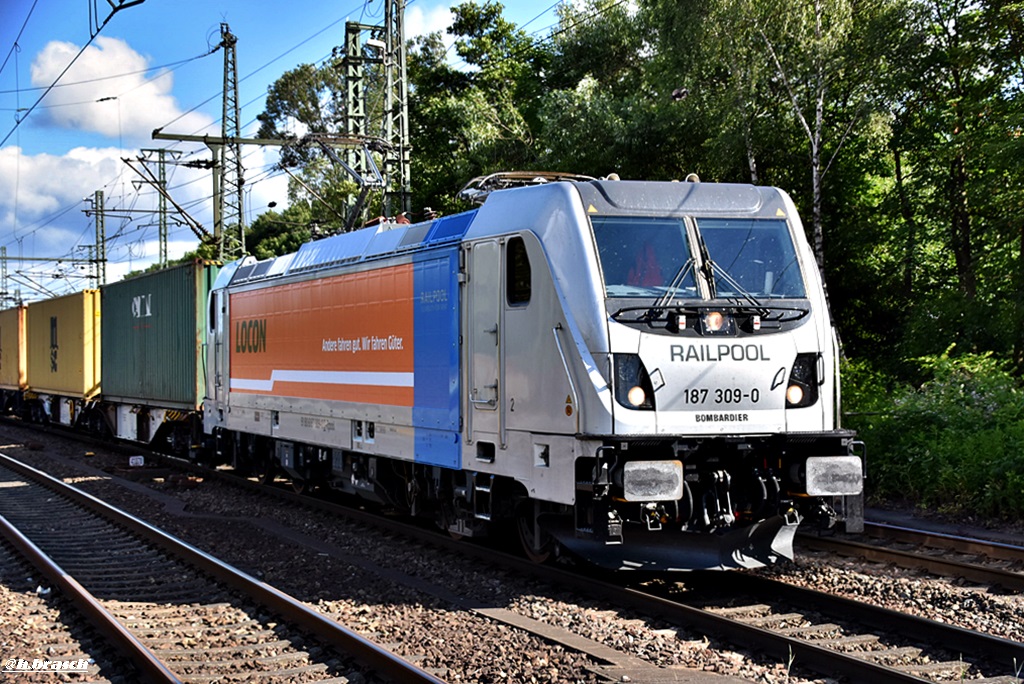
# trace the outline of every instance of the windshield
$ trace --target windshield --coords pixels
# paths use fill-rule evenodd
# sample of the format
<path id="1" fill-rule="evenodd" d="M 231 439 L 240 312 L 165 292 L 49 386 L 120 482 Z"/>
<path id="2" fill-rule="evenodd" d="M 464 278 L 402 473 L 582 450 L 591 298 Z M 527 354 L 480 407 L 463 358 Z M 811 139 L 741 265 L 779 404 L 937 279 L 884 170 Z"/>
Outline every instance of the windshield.
<path id="1" fill-rule="evenodd" d="M 608 298 L 666 296 L 683 299 L 700 299 L 695 280 L 697 270 L 693 262 L 684 219 L 647 217 L 591 217 Z M 796 253 L 787 222 L 782 219 L 745 219 L 697 218 L 696 224 L 712 264 L 715 296 L 723 298 L 743 297 L 766 298 L 804 298 L 806 294 Z"/>
<path id="2" fill-rule="evenodd" d="M 697 218 L 697 226 L 714 266 L 715 290 L 718 297 L 729 297 L 749 295 L 759 298 L 805 298 L 805 290 L 795 250 L 786 221 L 778 219 L 739 219 Z"/>
<path id="3" fill-rule="evenodd" d="M 691 256 L 684 220 L 678 218 L 618 217 L 593 217 L 592 222 L 608 297 L 648 297 L 665 293 L 676 279 L 678 283 L 677 296 L 693 299 L 697 294 L 692 267 L 687 269 Z"/>

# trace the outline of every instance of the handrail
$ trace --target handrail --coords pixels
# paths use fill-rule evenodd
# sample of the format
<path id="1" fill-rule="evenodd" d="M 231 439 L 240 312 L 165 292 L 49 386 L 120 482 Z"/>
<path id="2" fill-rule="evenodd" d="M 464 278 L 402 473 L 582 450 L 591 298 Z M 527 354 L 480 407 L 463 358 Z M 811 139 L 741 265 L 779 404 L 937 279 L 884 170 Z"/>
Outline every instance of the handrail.
<path id="1" fill-rule="evenodd" d="M 559 331 L 563 329 L 562 324 L 557 323 L 552 330 L 558 352 L 563 365 L 570 388 L 575 409 L 576 432 L 579 433 L 579 421 L 580 407 L 578 394 L 575 383 L 569 368 L 559 335 Z"/>

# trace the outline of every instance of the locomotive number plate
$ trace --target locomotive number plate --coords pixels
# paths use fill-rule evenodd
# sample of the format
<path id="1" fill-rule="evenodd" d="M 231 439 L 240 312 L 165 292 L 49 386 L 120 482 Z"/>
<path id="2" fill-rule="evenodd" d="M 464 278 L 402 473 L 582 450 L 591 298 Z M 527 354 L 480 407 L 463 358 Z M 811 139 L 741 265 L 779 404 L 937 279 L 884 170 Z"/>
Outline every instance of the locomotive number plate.
<path id="1" fill-rule="evenodd" d="M 756 388 L 747 389 L 737 388 L 688 388 L 682 392 L 683 403 L 697 405 L 724 405 L 746 403 L 759 403 L 761 392 Z"/>

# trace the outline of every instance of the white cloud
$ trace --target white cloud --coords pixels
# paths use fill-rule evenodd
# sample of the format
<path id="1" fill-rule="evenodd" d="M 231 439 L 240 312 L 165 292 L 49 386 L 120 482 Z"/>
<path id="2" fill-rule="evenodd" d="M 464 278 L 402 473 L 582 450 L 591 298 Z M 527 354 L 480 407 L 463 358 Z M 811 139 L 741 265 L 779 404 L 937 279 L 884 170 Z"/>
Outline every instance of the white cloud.
<path id="1" fill-rule="evenodd" d="M 418 36 L 440 31 L 447 46 L 451 41 L 451 37 L 447 35 L 446 30 L 452 23 L 453 16 L 447 4 L 425 10 L 418 4 L 405 10 L 405 33 L 407 38 L 412 38 Z"/>
<path id="2" fill-rule="evenodd" d="M 75 148 L 63 156 L 44 154 L 30 156 L 22 155 L 20 148 L 9 146 L 0 149 L 0 186 L 9 190 L 0 196 L 0 212 L 4 213 L 2 224 L 10 225 L 16 200 L 20 220 L 39 218 L 91 194 L 97 189 L 97 179 L 109 180 L 116 177 L 120 171 L 122 151 L 113 148 L 101 149 Z"/>
<path id="3" fill-rule="evenodd" d="M 157 248 L 147 246 L 148 241 L 156 242 L 157 232 L 155 216 L 150 212 L 158 207 L 155 192 L 147 186 L 136 187 L 133 183 L 139 177 L 121 162 L 122 157 L 135 157 L 137 153 L 113 148 L 74 148 L 62 156 L 48 154 L 22 155 L 18 147 L 0 147 L 0 187 L 8 188 L 10 192 L 0 194 L 0 244 L 7 246 L 9 256 L 60 257 L 86 258 L 88 247 L 95 243 L 95 219 L 83 212 L 93 207 L 82 198 L 92 199 L 97 189 L 104 189 L 107 214 L 105 224 L 108 241 L 108 281 L 122 271 L 112 262 L 116 260 L 134 262 L 137 268 L 156 260 Z M 208 217 L 212 183 L 209 171 L 174 167 L 168 169 L 169 184 L 175 200 Z M 21 270 L 26 276 L 38 269 L 27 261 Z M 47 272 L 53 266 L 39 266 Z M 131 213 L 128 209 L 146 210 Z"/>
<path id="4" fill-rule="evenodd" d="M 108 253 L 108 262 L 106 268 L 106 275 L 107 283 L 113 283 L 122 279 L 129 273 L 143 270 L 158 262 L 159 252 L 159 241 L 155 238 L 122 246 L 113 253 Z M 180 258 L 188 252 L 195 250 L 197 245 L 195 240 L 177 240 L 169 239 L 168 244 L 168 260 L 174 260 Z"/>
<path id="5" fill-rule="evenodd" d="M 134 159 L 139 153 L 111 148 L 74 148 L 62 157 L 50 154 L 22 155 L 17 147 L 0 147 L 0 187 L 10 188 L 8 193 L 0 193 L 0 244 L 6 245 L 11 256 L 22 254 L 41 257 L 86 256 L 86 246 L 95 244 L 94 219 L 83 212 L 93 207 L 82 198 L 92 199 L 97 188 L 105 190 L 108 283 L 119 279 L 128 271 L 144 268 L 158 259 L 156 216 L 157 198 L 153 188 L 132 184 L 140 178 L 121 161 L 122 156 Z M 280 212 L 287 204 L 287 176 L 272 170 L 278 154 L 276 148 L 245 147 L 243 152 L 246 182 L 246 220 L 253 221 L 273 201 Z M 167 175 L 171 196 L 212 234 L 212 179 L 210 170 L 168 166 Z M 177 220 L 174 208 L 169 205 L 169 258 L 176 258 L 197 246 L 199 240 Z M 193 160 L 210 157 L 205 147 L 194 145 L 200 152 L 187 157 Z M 23 272 L 37 271 L 29 262 Z M 156 174 L 156 162 L 150 162 L 149 167 Z"/>
<path id="6" fill-rule="evenodd" d="M 167 72 L 147 81 L 147 73 L 127 73 L 146 70 L 150 61 L 121 40 L 99 37 L 59 81 L 70 85 L 52 89 L 32 115 L 33 130 L 42 131 L 56 127 L 105 136 L 114 141 L 123 141 L 123 147 L 76 147 L 65 152 L 28 154 L 14 145 L 0 148 L 0 208 L 0 245 L 7 246 L 13 285 L 32 298 L 89 287 L 91 281 L 83 278 L 93 267 L 84 261 L 95 242 L 95 218 L 84 213 L 97 188 L 106 192 L 107 282 L 117 281 L 128 271 L 142 269 L 156 261 L 158 253 L 156 215 L 157 195 L 151 187 L 132 183 L 141 179 L 120 160 L 139 156 L 138 148 L 156 147 L 150 133 L 183 115 L 173 95 L 173 75 Z M 246 214 L 249 221 L 267 209 L 268 202 L 276 201 L 278 212 L 287 205 L 287 177 L 269 172 L 279 156 L 277 148 L 242 147 L 246 184 Z M 170 195 L 212 234 L 212 172 L 168 164 L 167 173 Z M 80 49 L 71 43 L 51 42 L 36 56 L 31 69 L 33 85 L 49 86 Z M 171 206 L 169 258 L 177 258 L 196 247 L 199 239 L 174 219 L 175 211 Z M 175 131 L 220 134 L 209 115 L 191 112 L 172 124 Z M 183 151 L 182 162 L 211 158 L 210 150 L 199 143 L 172 146 Z M 18 262 L 17 257 L 63 257 L 62 263 Z M 95 102 L 108 96 L 118 99 Z"/>
<path id="7" fill-rule="evenodd" d="M 173 73 L 163 72 L 155 76 L 144 71 L 149 67 L 149 60 L 120 39 L 100 36 L 85 51 L 60 79 L 62 86 L 53 88 L 33 115 L 34 123 L 97 133 L 113 138 L 150 140 L 153 129 L 163 126 L 183 114 L 172 94 Z M 68 42 L 52 41 L 34 59 L 31 68 L 32 85 L 43 87 L 50 85 L 81 49 Z M 176 122 L 175 128 L 191 132 L 205 129 L 213 123 L 208 115 L 192 112 Z"/>

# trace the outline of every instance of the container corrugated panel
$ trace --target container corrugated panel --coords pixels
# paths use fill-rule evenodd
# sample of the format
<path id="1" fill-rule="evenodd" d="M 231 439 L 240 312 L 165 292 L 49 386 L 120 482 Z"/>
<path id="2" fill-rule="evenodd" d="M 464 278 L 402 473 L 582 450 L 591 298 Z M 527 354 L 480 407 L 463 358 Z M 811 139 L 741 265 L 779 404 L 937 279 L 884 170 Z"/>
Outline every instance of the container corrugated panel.
<path id="1" fill-rule="evenodd" d="M 99 290 L 87 290 L 74 294 L 29 304 L 26 313 L 27 347 L 27 382 L 31 391 L 87 399 L 95 397 L 100 391 L 101 340 L 100 295 Z"/>
<path id="2" fill-rule="evenodd" d="M 0 388 L 11 390 L 25 389 L 26 383 L 26 365 L 25 306 L 21 306 L 14 308 L 0 311 Z"/>
<path id="3" fill-rule="evenodd" d="M 102 287 L 104 318 L 103 339 L 104 399 L 111 401 L 192 410 L 200 407 L 205 391 L 202 357 L 207 295 L 220 267 L 209 262 L 196 261 L 148 273 Z"/>

